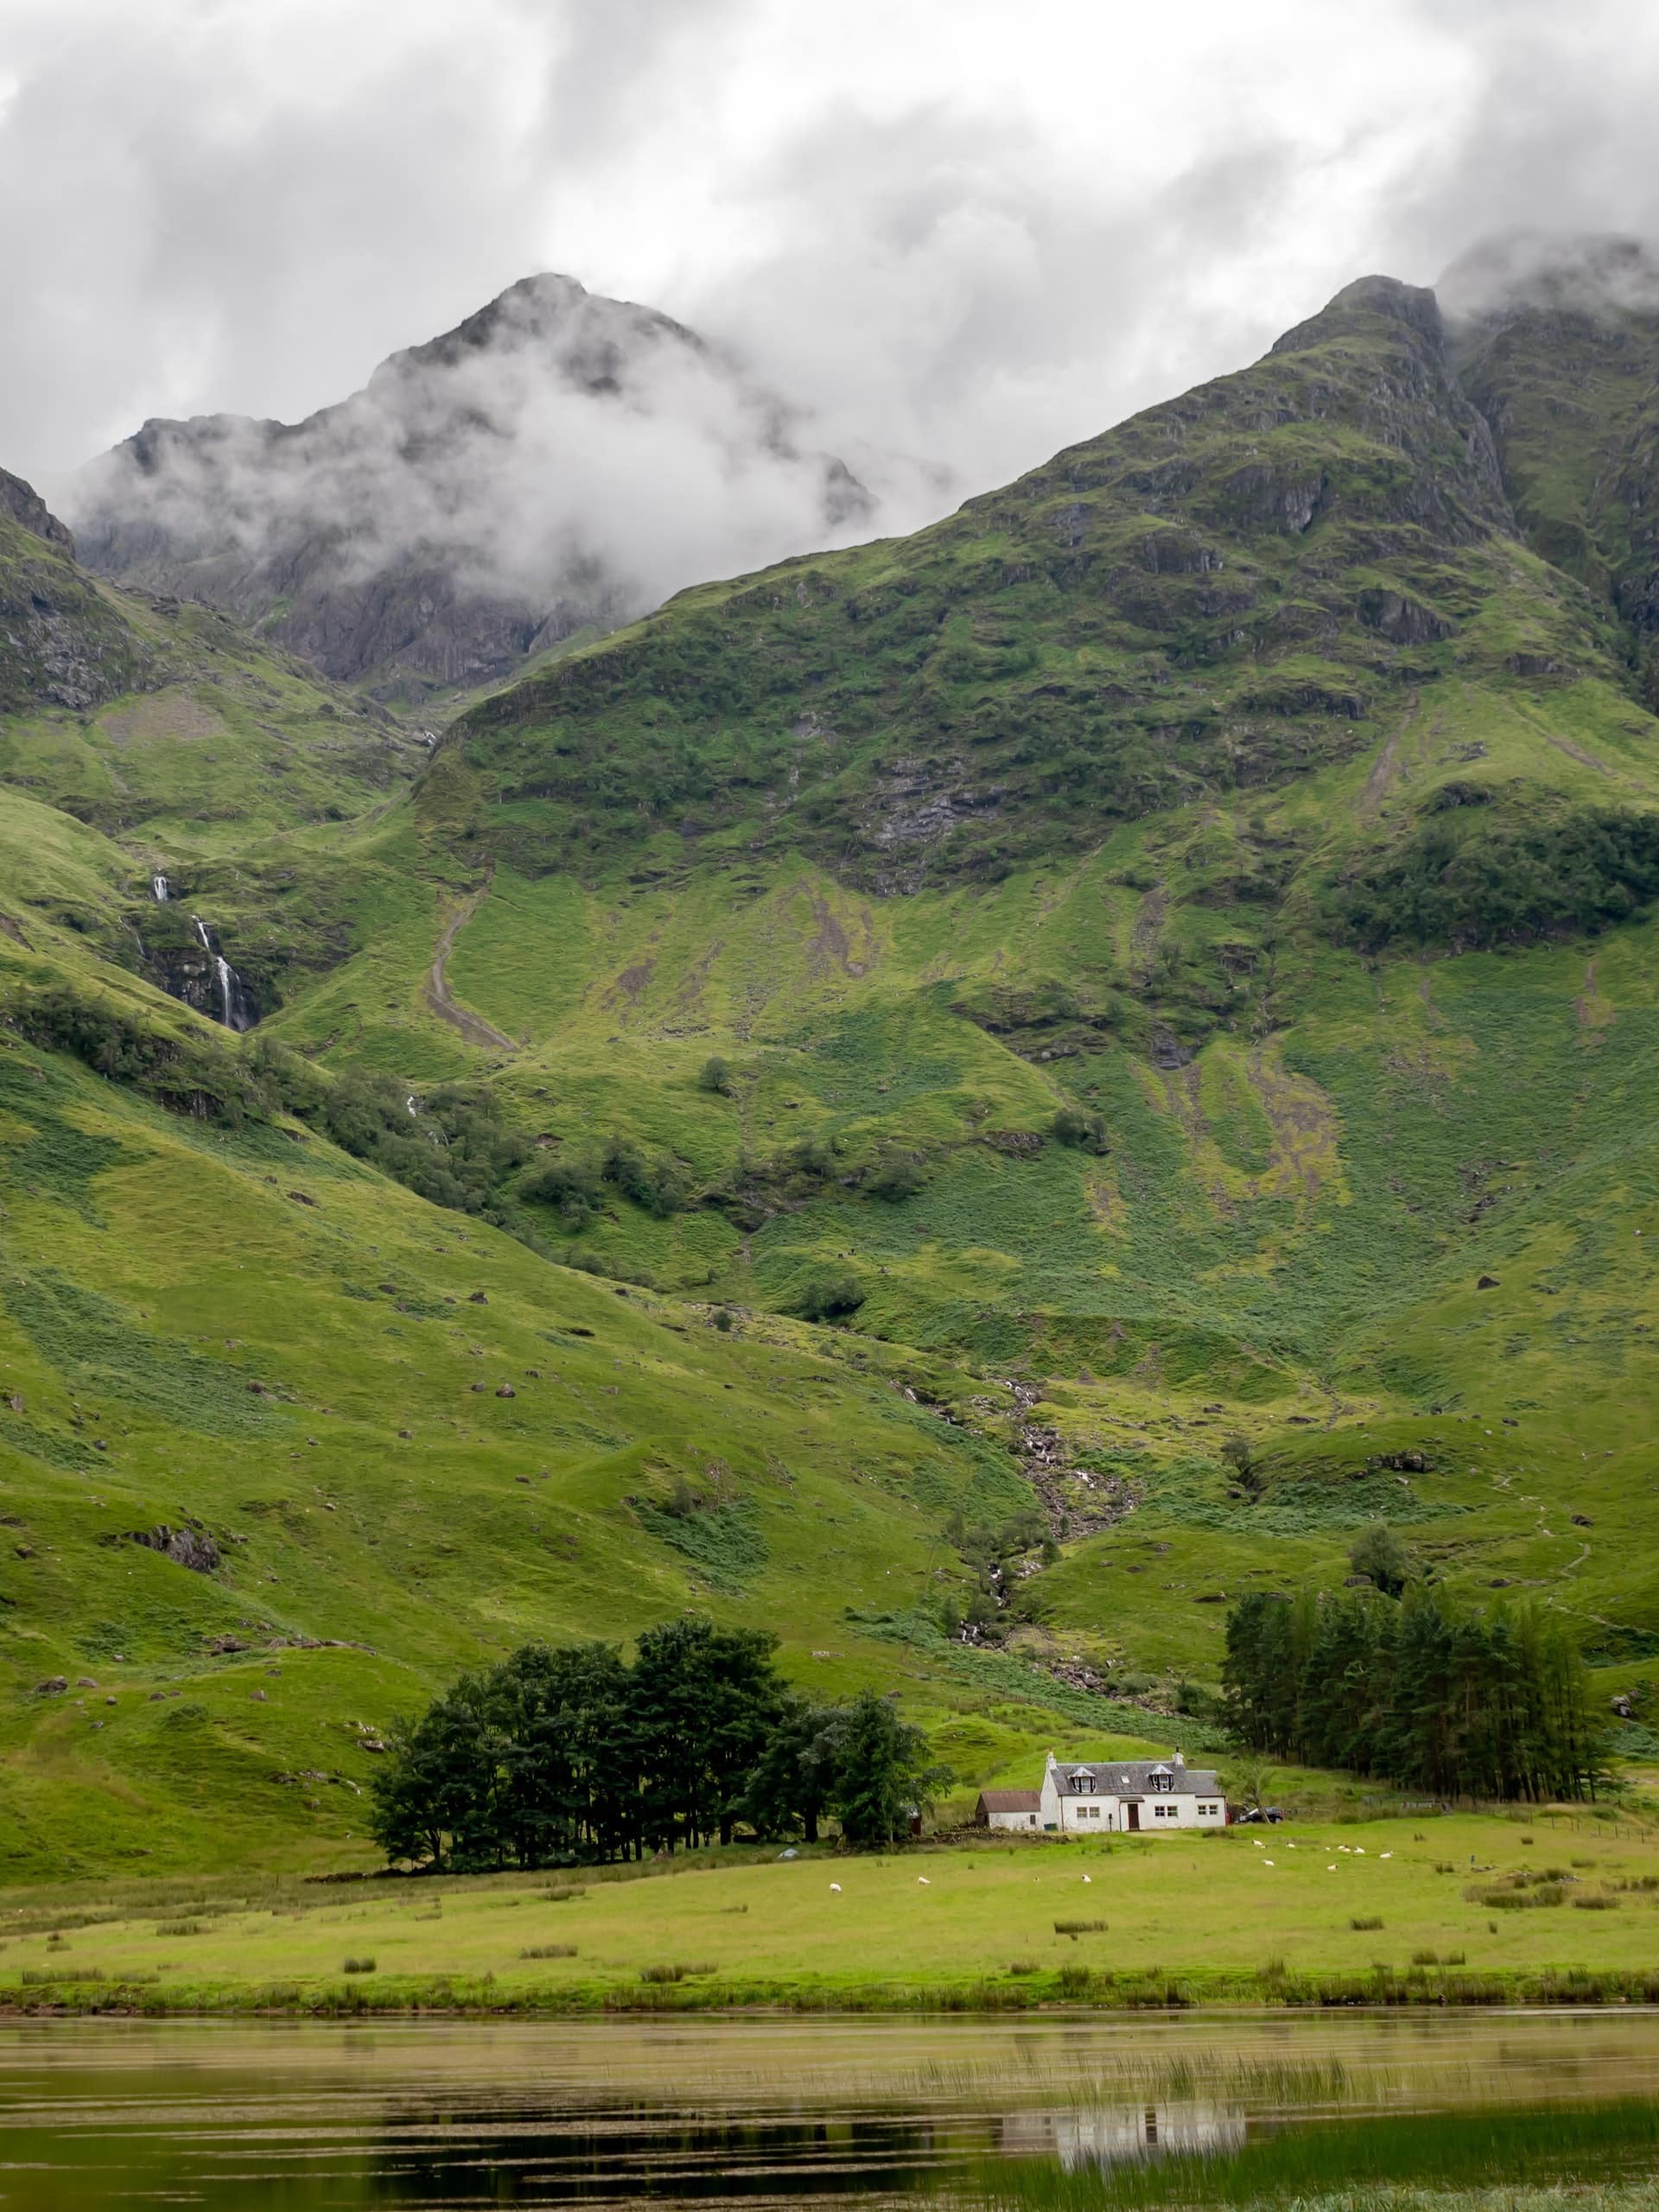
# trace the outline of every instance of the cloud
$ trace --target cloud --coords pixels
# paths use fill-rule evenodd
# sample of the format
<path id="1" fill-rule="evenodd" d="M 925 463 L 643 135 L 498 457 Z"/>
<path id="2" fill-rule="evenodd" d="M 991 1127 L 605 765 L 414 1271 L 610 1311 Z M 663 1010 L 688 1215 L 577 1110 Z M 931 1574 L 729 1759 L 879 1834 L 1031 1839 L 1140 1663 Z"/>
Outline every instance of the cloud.
<path id="1" fill-rule="evenodd" d="M 565 269 L 596 291 L 653 302 L 734 353 L 746 385 L 782 391 L 816 414 L 801 445 L 839 450 L 884 496 L 881 527 L 902 528 L 1162 397 L 1250 359 L 1349 278 L 1376 268 L 1424 283 L 1484 234 L 1536 227 L 1659 234 L 1659 173 L 1648 151 L 1659 72 L 1659 15 L 1639 0 L 1375 0 L 1361 18 L 1326 0 L 1191 0 L 1176 12 L 1051 0 L 1015 17 L 1003 0 L 841 0 L 832 11 L 728 0 L 0 0 L 7 62 L 0 94 L 0 275 L 10 327 L 0 359 L 0 461 L 50 479 L 154 416 L 223 410 L 293 420 L 359 387 L 375 359 L 457 321 L 533 269 Z M 639 577 L 683 576 L 688 563 L 740 564 L 792 545 L 801 515 L 779 474 L 728 467 L 718 436 L 668 437 L 668 413 L 702 404 L 683 389 L 598 430 L 555 394 L 523 435 L 582 508 L 582 531 Z M 474 455 L 499 509 L 487 560 L 516 575 L 546 516 Z"/>
<path id="2" fill-rule="evenodd" d="M 258 414 L 299 414 L 349 391 L 391 346 L 443 327 L 540 262 L 538 81 L 552 59 L 546 31 L 508 0 L 474 0 L 464 39 L 451 6 L 401 0 L 395 30 L 385 10 L 350 0 L 279 0 L 257 7 L 186 5 L 186 0 L 56 0 L 11 9 L 16 92 L 0 122 L 0 276 L 9 304 L 8 343 L 0 357 L 0 417 L 20 466 L 49 474 L 73 465 L 150 416 L 223 407 Z"/>
<path id="3" fill-rule="evenodd" d="M 1484 238 L 1526 232 L 1586 237 L 1610 232 L 1659 239 L 1659 165 L 1652 159 L 1652 119 L 1659 97 L 1659 17 L 1645 0 L 1586 0 L 1568 10 L 1547 0 L 1512 0 L 1503 7 L 1424 0 L 1456 38 L 1469 85 L 1456 130 L 1433 143 L 1378 217 L 1382 250 L 1433 275 Z"/>

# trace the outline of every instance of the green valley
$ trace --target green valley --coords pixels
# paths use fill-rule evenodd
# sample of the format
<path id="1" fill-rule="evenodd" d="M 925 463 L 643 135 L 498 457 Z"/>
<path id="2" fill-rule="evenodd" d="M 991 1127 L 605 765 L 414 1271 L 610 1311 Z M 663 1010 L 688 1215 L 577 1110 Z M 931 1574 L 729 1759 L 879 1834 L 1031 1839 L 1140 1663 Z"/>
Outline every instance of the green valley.
<path id="1" fill-rule="evenodd" d="M 1659 1757 L 1642 1715 L 1659 1684 L 1653 1423 L 1659 1188 L 1659 747 L 1647 539 L 1659 317 L 1516 307 L 1445 334 L 1433 295 L 1367 278 L 1244 371 L 1146 412 L 922 532 L 706 586 L 474 702 L 435 739 L 197 608 L 95 583 L 41 526 L 0 512 L 0 1866 L 14 1875 L 369 1863 L 360 1800 L 386 1729 L 458 1670 L 534 1638 L 629 1637 L 688 1607 L 777 1631 L 787 1674 L 808 1688 L 897 1688 L 971 1794 L 1032 1778 L 1048 1742 L 1209 1745 L 1228 1601 L 1341 1584 L 1359 1531 L 1384 1521 L 1454 1599 L 1561 1611 L 1609 1697 L 1630 1697 L 1614 1751 Z M 245 993 L 247 1036 L 215 1020 L 219 958 Z M 1325 1809 L 1365 1793 L 1304 1777 Z"/>

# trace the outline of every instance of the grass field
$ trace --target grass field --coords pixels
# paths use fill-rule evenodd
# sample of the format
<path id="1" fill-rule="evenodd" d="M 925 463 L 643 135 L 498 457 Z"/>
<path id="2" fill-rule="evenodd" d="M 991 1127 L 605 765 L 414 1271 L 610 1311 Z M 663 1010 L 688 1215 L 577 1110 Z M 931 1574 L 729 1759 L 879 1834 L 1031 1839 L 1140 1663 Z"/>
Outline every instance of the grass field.
<path id="1" fill-rule="evenodd" d="M 16 1893 L 0 1956 L 0 2003 L 161 2009 L 456 2006 L 554 2010 L 725 2005 L 1016 2006 L 1030 2003 L 1433 2001 L 1547 1996 L 1593 2002 L 1659 1993 L 1659 1836 L 1645 1824 L 1578 1815 L 1519 1821 L 1474 1815 L 1236 1829 L 1211 1837 L 932 1847 L 867 1859 L 823 1852 L 713 1853 L 641 1869 L 354 1885 L 187 1885 Z"/>

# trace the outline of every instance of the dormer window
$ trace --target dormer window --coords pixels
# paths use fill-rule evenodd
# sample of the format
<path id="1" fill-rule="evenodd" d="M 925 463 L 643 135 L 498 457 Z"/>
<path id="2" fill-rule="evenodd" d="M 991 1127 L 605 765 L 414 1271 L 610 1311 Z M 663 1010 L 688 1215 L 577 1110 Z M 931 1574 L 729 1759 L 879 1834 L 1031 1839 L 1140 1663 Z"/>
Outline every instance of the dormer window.
<path id="1" fill-rule="evenodd" d="M 1173 1778 L 1169 1770 L 1162 1766 L 1152 1769 L 1148 1777 L 1148 1786 L 1153 1791 L 1167 1792 L 1172 1789 Z"/>
<path id="2" fill-rule="evenodd" d="M 1072 1772 L 1071 1780 L 1074 1791 L 1079 1794 L 1091 1794 L 1096 1787 L 1094 1775 L 1087 1770 L 1077 1770 Z"/>

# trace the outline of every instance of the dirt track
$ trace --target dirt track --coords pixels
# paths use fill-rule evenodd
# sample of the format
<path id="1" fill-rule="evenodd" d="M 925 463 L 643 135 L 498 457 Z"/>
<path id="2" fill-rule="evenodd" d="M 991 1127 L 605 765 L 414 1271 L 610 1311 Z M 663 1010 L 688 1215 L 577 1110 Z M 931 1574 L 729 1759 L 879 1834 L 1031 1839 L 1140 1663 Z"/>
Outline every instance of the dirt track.
<path id="1" fill-rule="evenodd" d="M 437 943 L 428 980 L 426 996 L 429 1009 L 459 1032 L 468 1042 L 484 1048 L 515 1053 L 519 1046 L 483 1019 L 456 1003 L 449 992 L 444 970 L 459 930 L 474 914 L 490 888 L 487 881 L 455 907 L 446 921 Z"/>

